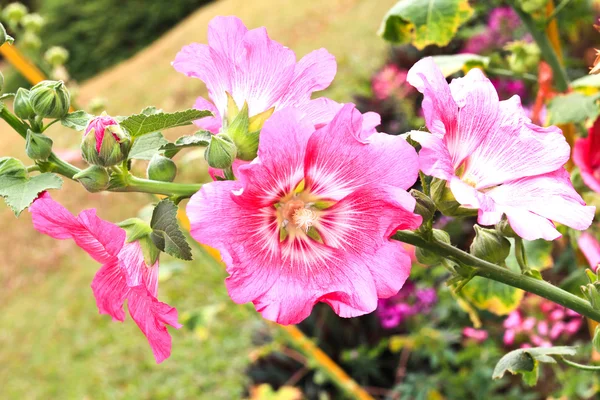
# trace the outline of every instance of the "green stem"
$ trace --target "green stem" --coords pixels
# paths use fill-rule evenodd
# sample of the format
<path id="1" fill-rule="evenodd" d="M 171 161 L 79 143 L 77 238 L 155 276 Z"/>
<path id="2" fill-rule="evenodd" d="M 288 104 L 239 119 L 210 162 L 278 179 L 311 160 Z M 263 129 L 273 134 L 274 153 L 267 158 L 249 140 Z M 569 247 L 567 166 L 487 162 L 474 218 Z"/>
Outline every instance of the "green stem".
<path id="1" fill-rule="evenodd" d="M 538 81 L 537 77 L 533 74 L 527 73 L 520 74 L 516 74 L 512 71 L 504 69 L 498 68 L 486 68 L 485 71 L 494 76 L 506 77 L 514 79 L 523 80 L 529 81 L 534 83 Z"/>
<path id="2" fill-rule="evenodd" d="M 39 165 L 31 165 L 26 167 L 26 171 L 29 173 L 31 172 L 40 171 L 40 169 Z"/>
<path id="3" fill-rule="evenodd" d="M 163 182 L 139 178 L 132 175 L 130 175 L 125 178 L 127 184 L 122 187 L 116 187 L 110 190 L 112 191 L 119 192 L 138 192 L 158 194 L 169 196 L 174 196 L 180 198 L 186 198 L 190 197 L 194 194 L 201 188 L 202 184 L 186 184 L 167 182 Z"/>
<path id="4" fill-rule="evenodd" d="M 554 10 L 548 17 L 545 21 L 546 25 L 550 23 L 567 5 L 572 1 L 570 0 L 563 0 Z"/>
<path id="5" fill-rule="evenodd" d="M 528 264 L 527 262 L 526 255 L 523 243 L 523 239 L 519 237 L 515 237 L 515 256 L 518 264 L 522 272 L 524 273 L 529 270 Z"/>
<path id="6" fill-rule="evenodd" d="M 545 281 L 537 279 L 524 275 L 513 272 L 510 270 L 478 258 L 472 255 L 450 245 L 436 240 L 428 241 L 423 238 L 414 232 L 408 231 L 399 231 L 391 237 L 393 239 L 417 246 L 437 253 L 443 256 L 453 258 L 476 269 L 476 275 L 485 278 L 506 284 L 538 295 L 570 309 L 593 320 L 600 322 L 600 311 L 593 308 L 589 302 L 577 296 L 555 286 Z"/>
<path id="7" fill-rule="evenodd" d="M 544 31 L 539 29 L 532 17 L 513 3 L 511 5 L 531 34 L 541 51 L 543 59 L 549 64 L 553 71 L 553 76 L 556 87 L 559 91 L 564 92 L 568 90 L 569 84 L 569 79 L 562 65 L 558 56 L 554 50 L 549 40 Z"/>
<path id="8" fill-rule="evenodd" d="M 561 356 L 561 360 L 566 364 L 575 368 L 586 371 L 600 371 L 600 365 L 596 366 L 592 365 L 586 365 L 577 363 L 573 361 L 571 361 Z"/>

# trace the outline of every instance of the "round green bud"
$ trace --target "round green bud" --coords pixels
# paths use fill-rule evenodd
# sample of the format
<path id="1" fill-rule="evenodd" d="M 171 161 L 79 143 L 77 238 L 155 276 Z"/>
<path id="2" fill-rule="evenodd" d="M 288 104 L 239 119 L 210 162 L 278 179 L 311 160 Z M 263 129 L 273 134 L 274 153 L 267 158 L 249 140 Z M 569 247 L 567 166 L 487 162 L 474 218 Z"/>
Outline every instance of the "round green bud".
<path id="1" fill-rule="evenodd" d="M 167 182 L 171 182 L 174 180 L 177 173 L 177 167 L 174 161 L 169 158 L 165 157 L 161 155 L 155 154 L 150 161 L 148 165 L 147 172 L 148 178 L 153 180 Z"/>
<path id="2" fill-rule="evenodd" d="M 501 221 L 496 224 L 495 228 L 501 235 L 506 237 L 515 238 L 519 237 L 514 231 L 505 217 Z"/>
<path id="3" fill-rule="evenodd" d="M 22 19 L 21 22 L 26 31 L 38 34 L 40 32 L 45 22 L 44 18 L 40 15 L 36 13 L 26 14 Z"/>
<path id="4" fill-rule="evenodd" d="M 70 106 L 70 96 L 69 92 L 62 81 L 51 81 L 47 80 L 39 83 L 30 90 L 30 98 L 32 107 L 36 115 L 46 118 L 61 118 L 68 113 Z"/>
<path id="5" fill-rule="evenodd" d="M 423 264 L 428 265 L 434 265 L 440 263 L 444 258 L 438 254 L 434 252 L 417 247 L 415 250 L 415 255 L 418 261 Z M 436 240 L 443 243 L 450 244 L 450 237 L 448 233 L 442 230 L 436 229 L 432 229 L 433 238 Z"/>
<path id="6" fill-rule="evenodd" d="M 446 181 L 436 178 L 434 178 L 431 183 L 430 190 L 431 188 L 431 198 L 440 212 L 447 216 L 461 217 L 477 215 L 477 209 L 472 209 L 461 206 L 456 200 L 450 189 L 447 185 Z"/>
<path id="7" fill-rule="evenodd" d="M 496 230 L 484 228 L 476 224 L 474 227 L 476 234 L 470 248 L 470 253 L 477 257 L 495 264 L 502 264 L 506 259 L 510 253 L 511 243 Z"/>
<path id="8" fill-rule="evenodd" d="M 99 166 L 93 165 L 73 176 L 73 178 L 81 183 L 85 188 L 87 190 L 92 193 L 102 191 L 108 188 L 110 179 L 109 175 L 106 169 Z"/>
<path id="9" fill-rule="evenodd" d="M 64 65 L 67 61 L 69 57 L 69 52 L 65 48 L 58 46 L 53 46 L 46 51 L 44 55 L 44 59 L 50 64 L 55 67 Z"/>
<path id="10" fill-rule="evenodd" d="M 16 93 L 13 105 L 14 112 L 20 119 L 26 120 L 35 116 L 35 113 L 31 105 L 30 96 L 30 91 L 23 88 L 19 88 Z"/>
<path id="11" fill-rule="evenodd" d="M 33 160 L 39 160 L 43 161 L 47 160 L 51 153 L 52 149 L 53 141 L 48 137 L 41 133 L 36 133 L 28 129 L 26 139 L 26 152 L 27 156 Z"/>
<path id="12" fill-rule="evenodd" d="M 3 19 L 7 20 L 11 24 L 18 24 L 23 18 L 27 14 L 28 10 L 26 6 L 18 2 L 14 2 L 7 5 L 2 12 Z"/>
<path id="13" fill-rule="evenodd" d="M 436 207 L 432 200 L 428 196 L 421 192 L 411 188 L 410 193 L 411 195 L 416 201 L 414 212 L 422 217 L 424 222 L 430 221 L 433 217 L 436 211 Z"/>
<path id="14" fill-rule="evenodd" d="M 42 44 L 40 37 L 36 33 L 30 32 L 25 32 L 20 41 L 21 44 L 28 49 L 35 50 L 41 49 L 40 48 Z"/>
<path id="15" fill-rule="evenodd" d="M 211 136 L 211 140 L 205 152 L 205 158 L 210 166 L 214 168 L 223 169 L 230 168 L 236 158 L 237 152 L 236 146 L 231 138 L 224 134 L 219 134 Z"/>

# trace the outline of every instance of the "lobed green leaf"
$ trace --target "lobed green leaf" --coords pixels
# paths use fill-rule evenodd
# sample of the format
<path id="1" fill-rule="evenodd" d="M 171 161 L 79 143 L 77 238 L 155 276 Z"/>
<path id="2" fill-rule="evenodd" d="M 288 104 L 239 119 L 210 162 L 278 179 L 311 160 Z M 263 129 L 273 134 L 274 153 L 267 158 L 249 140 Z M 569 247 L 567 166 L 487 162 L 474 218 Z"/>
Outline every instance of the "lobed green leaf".
<path id="1" fill-rule="evenodd" d="M 136 114 L 123 118 L 120 123 L 123 128 L 133 137 L 138 137 L 150 133 L 160 131 L 166 129 L 190 124 L 195 120 L 212 115 L 211 111 L 190 109 L 173 113 L 167 113 L 151 108 L 146 108 L 140 114 Z"/>

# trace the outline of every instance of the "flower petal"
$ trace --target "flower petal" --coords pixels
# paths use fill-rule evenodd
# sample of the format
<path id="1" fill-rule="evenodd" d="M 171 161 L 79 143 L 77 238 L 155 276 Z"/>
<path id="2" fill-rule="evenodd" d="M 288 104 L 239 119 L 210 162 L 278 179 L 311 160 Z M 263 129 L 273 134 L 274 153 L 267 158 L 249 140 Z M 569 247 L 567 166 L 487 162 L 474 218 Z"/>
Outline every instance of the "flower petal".
<path id="1" fill-rule="evenodd" d="M 214 134 L 219 133 L 222 125 L 222 118 L 219 111 L 213 103 L 207 100 L 202 97 L 198 97 L 194 105 L 194 108 L 200 110 L 207 110 L 213 113 L 213 116 L 205 117 L 194 121 L 195 125 L 201 128 L 209 131 Z"/>
<path id="2" fill-rule="evenodd" d="M 241 20 L 237 17 L 233 16 L 216 16 L 209 22 L 208 29 L 208 43 L 210 47 L 225 58 L 233 61 L 238 56 L 244 37 L 248 30 Z"/>
<path id="3" fill-rule="evenodd" d="M 126 279 L 126 282 L 129 287 L 144 286 L 152 296 L 156 297 L 158 289 L 158 269 L 159 265 L 158 260 L 154 265 L 150 266 L 146 264 L 142 250 L 139 241 L 126 243 L 123 248 L 118 257 L 120 267 Z"/>
<path id="4" fill-rule="evenodd" d="M 580 249 L 586 258 L 592 270 L 596 271 L 600 262 L 600 244 L 597 239 L 593 237 L 590 233 L 584 232 L 578 239 L 578 244 Z"/>
<path id="5" fill-rule="evenodd" d="M 123 274 L 119 265 L 118 260 L 115 260 L 103 265 L 97 272 L 92 282 L 91 286 L 100 314 L 106 314 L 112 316 L 113 320 L 124 321 L 125 315 L 123 309 L 123 304 L 129 293 L 130 289 Z"/>
<path id="6" fill-rule="evenodd" d="M 588 132 L 588 136 L 585 138 L 576 139 L 573 152 L 573 162 L 579 167 L 584 183 L 594 191 L 600 194 L 600 172 L 599 174 L 600 166 L 600 118 L 598 118 Z"/>
<path id="7" fill-rule="evenodd" d="M 316 129 L 320 128 L 325 125 L 331 122 L 337 113 L 341 110 L 344 105 L 343 103 L 339 103 L 325 97 L 321 97 L 310 101 L 301 106 L 297 107 L 300 109 L 306 114 L 305 117 L 312 121 Z M 374 112 L 367 112 L 363 114 L 362 132 L 361 137 L 363 136 L 367 137 L 376 132 L 376 127 L 381 124 L 381 116 Z"/>
<path id="8" fill-rule="evenodd" d="M 505 209 L 506 216 L 510 225 L 517 235 L 526 240 L 534 240 L 539 239 L 554 240 L 562 236 L 556 229 L 554 225 L 551 221 L 532 212 L 515 207 L 510 207 Z"/>
<path id="9" fill-rule="evenodd" d="M 425 174 L 444 180 L 450 180 L 454 175 L 454 168 L 452 164 L 452 160 L 447 147 L 443 140 L 432 134 L 420 131 L 410 131 L 410 138 L 422 145 L 418 155 L 420 168 Z"/>
<path id="10" fill-rule="evenodd" d="M 314 133 L 308 142 L 305 165 L 306 186 L 313 194 L 338 200 L 361 187 L 374 182 L 406 189 L 413 185 L 418 175 L 418 159 L 414 148 L 402 138 L 381 133 L 374 133 L 365 139 L 362 130 L 363 118 L 353 104 L 345 104 L 331 122 Z"/>

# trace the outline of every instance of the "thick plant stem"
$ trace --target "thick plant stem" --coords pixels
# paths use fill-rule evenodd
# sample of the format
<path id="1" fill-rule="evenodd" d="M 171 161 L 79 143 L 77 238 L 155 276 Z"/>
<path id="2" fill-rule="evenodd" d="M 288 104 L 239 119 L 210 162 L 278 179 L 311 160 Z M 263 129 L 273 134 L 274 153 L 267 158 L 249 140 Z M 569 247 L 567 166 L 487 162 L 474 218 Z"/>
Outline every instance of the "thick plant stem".
<path id="1" fill-rule="evenodd" d="M 542 54 L 543 59 L 549 64 L 553 71 L 554 82 L 557 89 L 561 92 L 567 91 L 569 84 L 569 80 L 567 75 L 556 52 L 553 48 L 551 43 L 544 31 L 538 28 L 533 18 L 527 13 L 523 11 L 516 5 L 512 4 L 513 8 L 536 42 Z"/>
<path id="2" fill-rule="evenodd" d="M 445 257 L 453 258 L 476 269 L 475 275 L 502 283 L 533 293 L 570 309 L 595 321 L 600 321 L 600 311 L 593 308 L 589 302 L 547 282 L 524 275 L 516 273 L 510 270 L 478 258 L 451 245 L 434 240 L 428 241 L 412 231 L 399 231 L 391 237 L 393 239 L 417 246 L 437 253 Z"/>
<path id="3" fill-rule="evenodd" d="M 159 194 L 181 198 L 186 198 L 190 197 L 194 194 L 201 188 L 202 184 L 184 184 L 168 182 L 163 182 L 139 178 L 132 175 L 129 175 L 126 179 L 126 185 L 122 187 L 116 187 L 110 191 L 123 192 L 139 192 Z"/>

